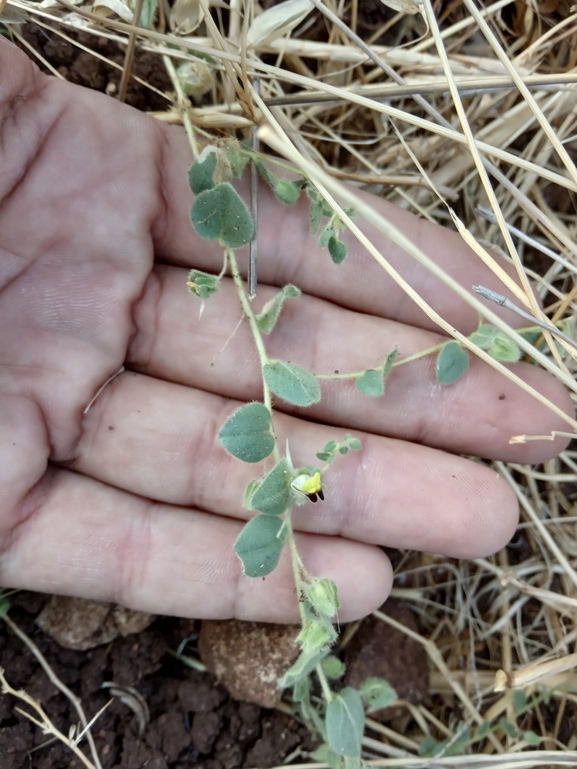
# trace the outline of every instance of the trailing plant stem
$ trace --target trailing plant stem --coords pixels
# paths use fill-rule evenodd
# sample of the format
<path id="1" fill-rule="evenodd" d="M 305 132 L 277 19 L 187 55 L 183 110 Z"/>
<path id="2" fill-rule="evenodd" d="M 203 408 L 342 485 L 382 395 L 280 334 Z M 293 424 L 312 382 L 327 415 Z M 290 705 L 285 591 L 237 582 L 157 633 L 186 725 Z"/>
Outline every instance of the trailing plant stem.
<path id="1" fill-rule="evenodd" d="M 163 55 L 163 59 L 166 68 L 176 92 L 179 109 L 193 155 L 195 159 L 198 157 L 199 153 L 195 135 L 195 129 L 190 118 L 189 107 L 190 102 L 183 90 L 178 75 L 170 57 L 167 55 Z"/>
<path id="2" fill-rule="evenodd" d="M 323 695 L 327 703 L 331 702 L 334 696 L 331 690 L 327 679 L 321 664 L 319 662 L 315 668 L 323 693 Z"/>
<path id="3" fill-rule="evenodd" d="M 260 330 L 245 290 L 243 284 L 235 254 L 232 249 L 227 249 L 226 254 L 231 267 L 232 276 L 238 293 L 242 308 L 249 322 L 255 344 L 257 349 L 262 371 L 268 362 L 268 358 Z M 264 404 L 269 411 L 272 418 L 272 398 L 270 389 L 263 375 L 263 400 Z M 275 439 L 274 454 L 275 462 L 280 462 L 280 454 L 273 426 L 273 435 Z"/>
<path id="4" fill-rule="evenodd" d="M 288 533 L 287 539 L 291 555 L 291 560 L 295 584 L 297 592 L 299 611 L 303 627 L 306 620 L 303 603 L 300 599 L 302 591 L 302 573 L 303 565 L 297 549 L 292 524 L 292 509 L 288 509 L 285 514 L 285 523 Z"/>

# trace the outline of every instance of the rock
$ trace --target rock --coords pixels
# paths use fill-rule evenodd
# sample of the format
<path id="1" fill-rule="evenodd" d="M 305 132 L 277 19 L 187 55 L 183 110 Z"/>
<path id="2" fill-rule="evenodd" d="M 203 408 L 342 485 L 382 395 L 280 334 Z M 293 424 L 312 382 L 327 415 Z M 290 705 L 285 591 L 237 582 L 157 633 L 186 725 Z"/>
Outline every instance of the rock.
<path id="1" fill-rule="evenodd" d="M 198 646 L 201 659 L 206 666 L 228 690 L 233 698 L 255 703 L 263 707 L 273 708 L 280 700 L 282 692 L 277 685 L 278 678 L 282 676 L 297 658 L 299 650 L 295 640 L 300 628 L 296 626 L 229 620 L 225 621 L 203 621 Z"/>
<path id="2" fill-rule="evenodd" d="M 63 647 L 78 650 L 86 650 L 109 642 L 118 637 L 140 632 L 149 626 L 155 618 L 155 615 L 127 609 L 116 604 L 71 597 L 52 596 L 36 619 L 38 625 Z"/>
<path id="3" fill-rule="evenodd" d="M 374 617 L 367 617 L 362 622 L 359 628 L 345 649 L 345 661 L 346 665 L 345 684 L 357 688 L 369 677 L 378 677 L 384 679 L 395 689 L 399 698 L 416 705 L 420 704 L 428 691 L 428 671 L 427 656 L 423 646 L 405 634 Z M 417 633 L 418 628 L 412 612 L 406 603 L 390 598 L 381 611 Z M 386 722 L 402 716 L 407 712 L 403 705 L 394 706 L 371 712 L 370 717 L 381 722 Z"/>

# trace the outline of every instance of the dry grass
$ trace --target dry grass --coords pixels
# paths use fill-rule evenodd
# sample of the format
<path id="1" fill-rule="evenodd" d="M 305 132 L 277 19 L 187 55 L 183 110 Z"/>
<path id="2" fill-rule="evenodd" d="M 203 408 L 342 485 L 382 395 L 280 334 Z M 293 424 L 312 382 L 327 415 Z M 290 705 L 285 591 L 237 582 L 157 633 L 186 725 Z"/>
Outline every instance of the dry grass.
<path id="1" fill-rule="evenodd" d="M 359 186 L 433 221 L 456 226 L 480 257 L 503 278 L 493 254 L 498 251 L 517 268 L 518 282 L 506 281 L 520 304 L 542 319 L 574 321 L 577 290 L 577 170 L 573 161 L 577 154 L 577 9 L 566 0 L 511 4 L 500 0 L 482 11 L 470 0 L 423 5 L 415 16 L 391 11 L 365 42 L 354 39 L 363 3 L 312 0 L 316 7 L 296 31 L 248 49 L 245 36 L 258 7 L 248 0 L 231 0 L 231 14 L 218 10 L 187 37 L 170 28 L 168 3 L 162 4 L 156 28 L 145 30 L 123 21 L 95 16 L 93 7 L 83 2 L 76 10 L 65 0 L 52 4 L 7 0 L 5 12 L 16 18 L 31 19 L 64 36 L 78 28 L 113 39 L 126 51 L 121 93 L 129 79 L 134 46 L 163 55 L 171 73 L 182 61 L 209 63 L 209 97 L 189 110 L 183 94 L 167 94 L 167 108 L 158 119 L 249 137 L 256 124 L 260 141 L 305 171 L 334 207 L 352 205 L 490 320 L 520 342 L 516 334 L 492 314 L 491 306 L 455 284 L 429 259 L 354 194 Z M 496 727 L 489 738 L 451 757 L 443 753 L 430 765 L 512 767 L 577 764 L 575 642 L 577 635 L 577 562 L 575 492 L 577 452 L 569 449 L 540 468 L 494 463 L 516 492 L 523 516 L 516 544 L 492 558 L 463 563 L 408 553 L 398 569 L 394 595 L 410 602 L 420 617 L 423 644 L 431 662 L 429 697 L 396 730 L 376 726 L 364 742 L 370 764 L 386 766 L 424 766 L 416 750 L 427 734 L 457 740 L 460 720 L 475 727 L 489 719 Z M 500 718 L 514 719 L 514 686 L 521 686 L 531 700 L 551 688 L 551 705 L 537 700 L 517 723 L 543 737 L 538 750 L 498 725 Z M 532 355 L 576 395 L 574 350 L 562 358 L 545 331 L 548 348 Z M 343 218 L 383 267 L 444 330 L 471 346 L 423 301 L 344 213 Z M 475 348 L 476 353 L 528 390 L 509 370 Z M 533 279 L 546 306 L 540 311 L 527 281 Z M 191 0 L 183 12 L 191 14 L 200 5 Z M 495 673 L 501 669 L 502 692 L 495 685 Z M 129 9 L 138 19 L 143 3 Z M 493 212 L 491 217 L 479 214 L 478 205 Z M 566 417 L 570 434 L 577 423 Z"/>

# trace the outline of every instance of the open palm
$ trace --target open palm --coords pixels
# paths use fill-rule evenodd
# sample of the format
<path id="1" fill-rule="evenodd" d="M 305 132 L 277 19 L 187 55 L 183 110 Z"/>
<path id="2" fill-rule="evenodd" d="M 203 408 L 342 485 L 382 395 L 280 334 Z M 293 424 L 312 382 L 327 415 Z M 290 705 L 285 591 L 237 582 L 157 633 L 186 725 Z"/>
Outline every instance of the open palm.
<path id="1" fill-rule="evenodd" d="M 228 278 L 199 319 L 198 302 L 186 289 L 188 267 L 219 271 L 221 249 L 198 239 L 190 225 L 186 172 L 191 160 L 184 135 L 104 96 L 43 76 L 20 51 L 0 40 L 0 585 L 116 601 L 142 610 L 202 617 L 294 620 L 298 613 L 288 560 L 264 581 L 245 577 L 232 548 L 246 514 L 241 505 L 244 487 L 260 470 L 229 457 L 217 443 L 217 431 L 240 402 L 261 397 L 260 367 L 246 323 L 235 330 L 242 315 Z M 363 450 L 334 463 L 324 503 L 303 506 L 295 514 L 301 552 L 311 573 L 332 577 L 339 585 L 343 620 L 364 614 L 384 601 L 391 584 L 390 564 L 378 545 L 423 549 L 466 558 L 488 554 L 506 542 L 517 522 L 517 505 L 507 485 L 488 467 L 457 457 L 455 452 L 527 462 L 553 456 L 562 443 L 508 446 L 511 434 L 561 429 L 563 423 L 483 363 L 476 360 L 462 380 L 446 388 L 435 383 L 433 361 L 425 359 L 394 370 L 384 399 L 364 398 L 349 381 L 324 384 L 322 402 L 308 411 L 293 409 L 277 416 L 279 437 L 290 436 L 293 459 L 307 465 L 326 442 L 350 431 L 362 440 Z M 317 373 L 360 370 L 378 364 L 396 344 L 405 356 L 434 345 L 440 338 L 428 320 L 352 241 L 348 261 L 336 268 L 309 236 L 305 202 L 289 209 L 264 196 L 259 219 L 260 285 L 256 307 L 287 282 L 297 283 L 305 295 L 285 308 L 281 321 L 269 339 L 271 356 L 291 360 Z M 467 287 L 477 282 L 499 287 L 457 236 L 376 200 L 380 208 Z M 461 330 L 471 332 L 477 324 L 476 314 L 376 233 L 378 244 L 424 296 Z M 552 378 L 531 366 L 517 364 L 520 375 L 568 411 L 570 399 Z M 124 365 L 127 370 L 112 380 L 84 413 L 99 388 Z"/>

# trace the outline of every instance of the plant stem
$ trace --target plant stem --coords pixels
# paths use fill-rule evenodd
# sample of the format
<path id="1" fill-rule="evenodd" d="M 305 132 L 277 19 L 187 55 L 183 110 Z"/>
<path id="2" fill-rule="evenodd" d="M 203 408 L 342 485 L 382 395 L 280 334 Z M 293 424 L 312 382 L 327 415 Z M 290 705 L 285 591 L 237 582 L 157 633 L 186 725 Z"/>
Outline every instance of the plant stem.
<path id="1" fill-rule="evenodd" d="M 261 367 L 263 371 L 263 398 L 264 404 L 269 411 L 272 419 L 272 398 L 270 389 L 264 377 L 264 367 L 268 362 L 268 358 L 261 333 L 243 284 L 235 254 L 231 248 L 226 251 L 231 268 L 233 279 L 237 289 L 242 308 L 249 322 L 253 337 L 259 356 Z M 280 453 L 278 447 L 278 443 L 273 427 L 273 436 L 275 440 L 274 453 L 275 462 L 280 462 Z"/>
<path id="2" fill-rule="evenodd" d="M 414 361 L 433 353 L 438 351 L 447 343 L 444 342 L 420 352 L 414 354 L 393 363 L 392 368 L 402 365 L 406 363 Z"/>
<path id="3" fill-rule="evenodd" d="M 163 60 L 166 68 L 176 92 L 180 114 L 188 137 L 193 156 L 196 159 L 199 153 L 198 146 L 196 141 L 195 132 L 190 116 L 189 109 L 190 103 L 188 98 L 184 92 L 176 71 L 171 59 L 168 55 L 163 55 Z"/>
<path id="4" fill-rule="evenodd" d="M 324 697 L 327 703 L 331 702 L 333 698 L 333 694 L 330 689 L 328 681 L 320 663 L 317 663 L 315 670 L 320 682 Z"/>
<path id="5" fill-rule="evenodd" d="M 299 611 L 302 625 L 304 626 L 306 619 L 303 602 L 300 599 L 301 595 L 302 575 L 302 562 L 298 553 L 294 536 L 294 532 L 292 526 L 292 517 L 291 519 L 292 508 L 285 513 L 285 523 L 288 533 L 288 540 L 291 556 L 291 560 L 295 584 L 297 592 Z"/>

